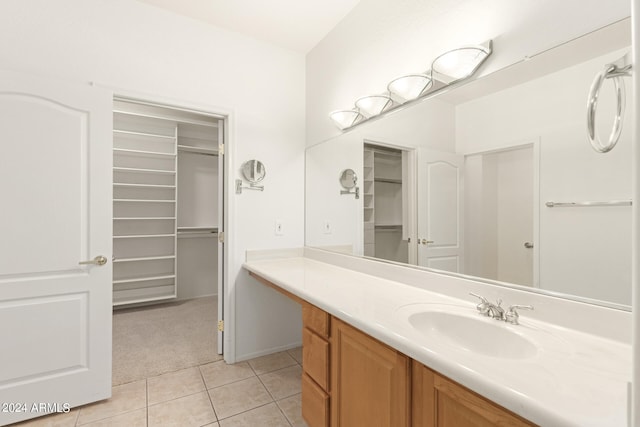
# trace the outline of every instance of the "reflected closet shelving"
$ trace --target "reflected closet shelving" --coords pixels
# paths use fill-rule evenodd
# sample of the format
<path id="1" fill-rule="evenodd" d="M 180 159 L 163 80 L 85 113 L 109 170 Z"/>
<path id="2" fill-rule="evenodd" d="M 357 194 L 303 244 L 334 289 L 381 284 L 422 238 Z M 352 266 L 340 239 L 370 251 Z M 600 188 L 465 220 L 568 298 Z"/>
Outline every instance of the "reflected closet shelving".
<path id="1" fill-rule="evenodd" d="M 394 149 L 365 143 L 363 155 L 363 173 L 364 199 L 363 203 L 364 233 L 364 255 L 405 262 L 407 248 L 403 240 L 403 176 L 402 151 Z"/>
<path id="2" fill-rule="evenodd" d="M 208 238 L 206 244 L 178 243 L 178 237 L 217 237 L 217 157 L 221 126 L 220 119 L 190 112 L 116 99 L 114 107 L 113 153 L 114 157 L 113 178 L 113 306 L 172 299 L 179 296 L 178 284 L 186 275 L 189 286 L 203 287 L 198 282 L 208 282 L 205 294 L 215 294 L 216 269 L 210 267 L 217 262 L 217 238 Z M 192 257 L 193 253 L 200 265 L 194 265 L 192 259 L 181 273 L 182 258 Z M 198 296 L 203 293 L 202 288 L 194 292 L 187 289 L 184 297 Z"/>

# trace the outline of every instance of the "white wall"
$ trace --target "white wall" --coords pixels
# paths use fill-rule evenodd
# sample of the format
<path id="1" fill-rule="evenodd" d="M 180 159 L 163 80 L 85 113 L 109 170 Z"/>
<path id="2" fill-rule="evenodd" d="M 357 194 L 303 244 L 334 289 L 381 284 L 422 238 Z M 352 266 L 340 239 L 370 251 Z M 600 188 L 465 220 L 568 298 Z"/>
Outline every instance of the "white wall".
<path id="1" fill-rule="evenodd" d="M 631 198 L 631 106 L 628 106 L 622 137 L 616 148 L 607 154 L 597 154 L 589 145 L 586 134 L 586 102 L 588 89 L 595 75 L 605 64 L 617 59 L 623 54 L 624 49 L 569 68 L 458 106 L 456 113 L 456 144 L 460 153 L 473 153 L 516 145 L 532 141 L 540 140 L 540 178 L 539 197 L 540 233 L 539 237 L 540 261 L 539 279 L 542 289 L 630 305 L 631 245 L 631 211 L 630 207 L 549 208 L 544 205 L 545 201 L 567 202 L 620 200 Z M 611 83 L 607 82 L 601 91 L 597 116 L 597 126 L 603 138 L 607 139 L 614 114 L 614 100 Z"/>
<path id="2" fill-rule="evenodd" d="M 303 245 L 304 199 L 304 105 L 305 65 L 303 55 L 282 49 L 130 0 L 3 0 L 0 4 L 0 68 L 44 75 L 77 82 L 95 82 L 113 88 L 116 93 L 133 94 L 152 100 L 230 113 L 231 162 L 230 183 L 240 176 L 239 169 L 242 162 L 254 158 L 263 160 L 267 170 L 264 192 L 246 192 L 241 195 L 229 194 L 229 204 L 233 216 L 227 239 L 230 250 L 229 279 L 231 303 L 226 314 L 225 358 L 230 361 L 247 358 L 300 342 L 300 314 L 298 306 L 254 281 L 241 268 L 246 249 L 294 247 Z M 275 219 L 283 221 L 285 236 L 274 236 Z"/>
<path id="3" fill-rule="evenodd" d="M 362 96 L 384 92 L 389 81 L 398 76 L 429 70 L 431 61 L 440 53 L 462 45 L 480 43 L 490 39 L 494 39 L 494 53 L 482 69 L 480 74 L 486 74 L 630 15 L 630 2 L 626 0 L 518 0 L 443 0 L 421 1 L 362 0 L 307 56 L 306 105 L 306 140 L 309 145 L 325 140 L 340 133 L 327 116 L 331 111 L 352 108 L 355 100 Z"/>

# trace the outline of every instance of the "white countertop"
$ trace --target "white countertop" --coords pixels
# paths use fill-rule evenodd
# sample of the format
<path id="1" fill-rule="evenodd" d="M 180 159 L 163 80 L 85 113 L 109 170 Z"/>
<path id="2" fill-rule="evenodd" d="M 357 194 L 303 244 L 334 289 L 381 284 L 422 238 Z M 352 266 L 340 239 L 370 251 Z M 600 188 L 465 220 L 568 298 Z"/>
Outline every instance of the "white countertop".
<path id="1" fill-rule="evenodd" d="M 526 317 L 528 312 L 521 312 L 520 325 L 511 325 L 478 315 L 476 320 L 490 322 L 497 327 L 508 329 L 536 344 L 535 354 L 519 359 L 509 359 L 474 353 L 444 340 L 428 340 L 408 323 L 407 315 L 422 310 L 425 306 L 445 308 L 450 304 L 452 312 L 475 315 L 475 302 L 472 297 L 464 300 L 301 256 L 277 259 L 260 259 L 246 262 L 243 267 L 350 324 L 403 353 L 527 419 L 542 426 L 627 426 L 627 383 L 631 377 L 631 346 L 622 342 Z M 431 273 L 428 280 L 437 280 L 437 275 Z"/>

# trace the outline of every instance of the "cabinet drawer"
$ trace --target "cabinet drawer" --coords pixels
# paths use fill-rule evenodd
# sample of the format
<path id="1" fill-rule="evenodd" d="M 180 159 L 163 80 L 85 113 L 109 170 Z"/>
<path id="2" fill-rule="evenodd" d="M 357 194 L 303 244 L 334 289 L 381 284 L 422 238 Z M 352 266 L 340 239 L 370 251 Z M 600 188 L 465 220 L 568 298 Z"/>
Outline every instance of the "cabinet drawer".
<path id="1" fill-rule="evenodd" d="M 319 335 L 328 339 L 330 332 L 330 323 L 329 314 L 322 310 L 308 303 L 303 303 L 303 325 Z"/>
<path id="2" fill-rule="evenodd" d="M 309 427 L 329 427 L 329 396 L 313 382 L 309 376 L 303 373 L 302 378 L 302 416 Z"/>
<path id="3" fill-rule="evenodd" d="M 303 371 L 307 374 L 325 391 L 329 391 L 329 343 L 324 339 L 307 328 L 303 328 Z"/>

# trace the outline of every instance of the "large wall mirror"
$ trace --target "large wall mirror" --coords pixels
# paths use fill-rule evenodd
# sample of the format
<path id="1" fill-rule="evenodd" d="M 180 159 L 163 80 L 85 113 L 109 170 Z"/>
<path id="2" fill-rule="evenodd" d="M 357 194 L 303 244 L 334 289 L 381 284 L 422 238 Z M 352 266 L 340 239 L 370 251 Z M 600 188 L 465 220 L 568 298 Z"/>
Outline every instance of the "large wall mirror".
<path id="1" fill-rule="evenodd" d="M 306 245 L 477 278 L 483 280 L 629 310 L 631 299 L 631 147 L 631 104 L 627 105 L 620 143 L 608 154 L 597 154 L 588 143 L 586 125 L 587 96 L 595 75 L 606 65 L 628 53 L 631 43 L 629 18 L 544 52 L 529 59 L 471 81 L 387 115 L 355 127 L 341 135 L 306 149 Z M 600 93 L 595 125 L 603 140 L 608 138 L 618 103 L 611 80 L 606 80 Z M 360 179 L 361 198 L 342 197 L 336 176 L 346 169 L 353 169 Z M 626 79 L 626 91 L 630 98 L 631 81 Z"/>

